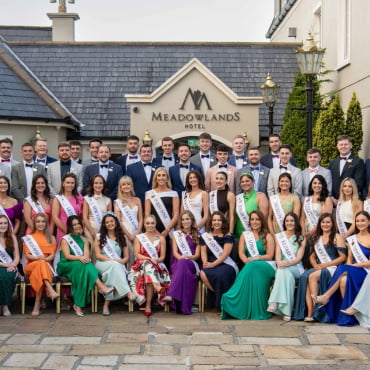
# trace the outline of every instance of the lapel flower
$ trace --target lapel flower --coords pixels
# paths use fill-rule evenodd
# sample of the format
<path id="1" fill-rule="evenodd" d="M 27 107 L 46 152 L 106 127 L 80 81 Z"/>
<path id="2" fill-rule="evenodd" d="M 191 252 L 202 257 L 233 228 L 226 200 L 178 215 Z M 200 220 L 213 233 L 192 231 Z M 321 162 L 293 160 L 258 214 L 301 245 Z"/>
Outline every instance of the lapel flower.
<path id="1" fill-rule="evenodd" d="M 214 162 L 216 160 L 212 157 L 210 160 L 210 162 Z"/>
<path id="2" fill-rule="evenodd" d="M 264 172 L 263 168 L 260 172 L 260 175 L 263 176 L 264 174 Z"/>
<path id="3" fill-rule="evenodd" d="M 33 167 L 33 172 L 36 172 L 37 170 L 37 168 Z"/>
<path id="4" fill-rule="evenodd" d="M 110 172 L 114 171 L 113 170 L 113 168 L 112 167 L 107 170 Z"/>
<path id="5" fill-rule="evenodd" d="M 347 163 L 352 163 L 353 159 L 347 159 Z"/>

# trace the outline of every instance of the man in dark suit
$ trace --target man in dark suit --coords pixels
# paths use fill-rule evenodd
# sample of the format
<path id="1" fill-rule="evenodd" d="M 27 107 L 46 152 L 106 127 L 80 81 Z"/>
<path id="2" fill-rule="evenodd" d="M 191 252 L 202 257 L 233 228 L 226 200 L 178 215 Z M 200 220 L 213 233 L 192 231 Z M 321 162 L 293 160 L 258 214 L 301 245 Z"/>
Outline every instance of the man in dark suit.
<path id="1" fill-rule="evenodd" d="M 112 200 L 112 201 L 116 199 L 117 195 L 117 189 L 119 180 L 123 176 L 122 172 L 122 168 L 118 165 L 109 160 L 111 153 L 109 146 L 104 144 L 99 146 L 97 156 L 100 162 L 89 165 L 85 168 L 83 180 L 83 191 L 85 195 L 91 180 L 95 175 L 99 174 L 105 178 L 108 195 Z"/>
<path id="2" fill-rule="evenodd" d="M 153 152 L 151 146 L 148 144 L 141 145 L 140 152 L 139 152 L 141 160 L 135 163 L 128 166 L 126 174 L 128 176 L 133 180 L 135 195 L 140 198 L 143 208 L 144 206 L 145 196 L 145 192 L 152 189 L 152 182 L 154 173 L 156 169 L 163 166 L 152 162 Z"/>
<path id="3" fill-rule="evenodd" d="M 161 165 L 167 169 L 167 170 L 179 162 L 179 158 L 173 153 L 174 147 L 174 142 L 172 138 L 170 137 L 166 137 L 162 138 L 162 146 L 163 154 L 158 156 L 153 159 L 153 163 L 156 163 Z"/>
<path id="4" fill-rule="evenodd" d="M 262 165 L 271 169 L 272 168 L 279 168 L 280 164 L 280 162 L 279 151 L 282 144 L 282 142 L 280 136 L 276 134 L 271 134 L 269 137 L 269 143 L 270 153 L 266 154 L 267 155 L 262 156 L 261 161 L 260 161 Z M 290 160 L 290 163 L 294 166 L 296 166 L 296 162 L 294 156 L 292 156 Z"/>
<path id="5" fill-rule="evenodd" d="M 210 149 L 212 145 L 212 139 L 210 134 L 203 132 L 199 137 L 199 152 L 195 155 L 190 158 L 190 162 L 197 166 L 201 168 L 201 174 L 204 180 L 205 179 L 206 173 L 209 168 L 217 164 L 217 160 L 214 155 L 211 153 Z"/>
<path id="6" fill-rule="evenodd" d="M 193 170 L 197 170 L 201 173 L 201 168 L 195 165 L 189 161 L 191 154 L 191 150 L 189 145 L 184 143 L 180 143 L 178 149 L 179 163 L 169 168 L 169 173 L 172 185 L 174 191 L 177 191 L 178 195 L 181 201 L 182 193 L 185 189 L 186 181 L 186 177 L 189 171 Z"/>
<path id="7" fill-rule="evenodd" d="M 329 192 L 329 195 L 331 195 L 332 189 L 332 176 L 330 170 L 320 166 L 321 157 L 321 153 L 318 149 L 314 148 L 307 149 L 307 157 L 306 157 L 309 167 L 302 171 L 302 196 L 308 196 L 308 191 L 309 185 L 313 177 L 318 174 L 322 175 L 325 179 L 327 184 L 327 188 Z"/>
<path id="8" fill-rule="evenodd" d="M 347 177 L 353 178 L 357 185 L 359 193 L 360 195 L 364 185 L 364 164 L 362 159 L 354 156 L 351 152 L 352 146 L 351 138 L 347 135 L 340 135 L 337 139 L 337 148 L 339 152 L 339 156 L 330 161 L 329 170 L 331 171 L 333 184 L 332 191 L 332 195 L 335 200 L 338 200 L 339 196 L 339 191 L 341 182 Z"/>
<path id="9" fill-rule="evenodd" d="M 57 161 L 57 159 L 48 155 L 48 143 L 46 139 L 42 138 L 35 140 L 34 146 L 34 150 L 35 154 L 33 158 L 35 162 L 40 164 L 44 166 L 45 170 L 46 171 L 47 171 L 49 164 L 53 163 Z"/>
<path id="10" fill-rule="evenodd" d="M 269 173 L 270 169 L 260 163 L 261 156 L 258 147 L 253 147 L 248 150 L 248 154 L 249 164 L 245 166 L 238 170 L 236 180 L 236 194 L 242 193 L 242 190 L 240 186 L 240 179 L 243 173 L 247 172 L 252 173 L 255 180 L 254 186 L 254 190 L 265 193 L 267 196 L 267 186 Z"/>
<path id="11" fill-rule="evenodd" d="M 228 163 L 233 166 L 239 169 L 248 165 L 248 157 L 246 153 L 245 154 L 245 149 L 246 145 L 245 140 L 242 135 L 236 135 L 234 138 L 232 143 L 233 153 L 229 156 Z"/>
<path id="12" fill-rule="evenodd" d="M 127 170 L 127 168 L 129 165 L 140 161 L 140 156 L 138 152 L 139 146 L 139 139 L 140 138 L 135 135 L 131 135 L 127 137 L 127 142 L 126 146 L 128 153 L 124 155 L 120 156 L 116 159 L 116 164 L 120 165 L 122 169 L 123 175 L 125 175 Z"/>
<path id="13" fill-rule="evenodd" d="M 89 145 L 88 149 L 90 154 L 90 158 L 82 160 L 82 163 L 80 163 L 84 166 L 87 166 L 99 162 L 99 160 L 97 156 L 99 146 L 103 144 L 102 140 L 101 140 L 98 138 L 94 138 L 89 141 Z"/>
<path id="14" fill-rule="evenodd" d="M 46 176 L 46 174 L 44 166 L 33 161 L 33 157 L 34 153 L 33 147 L 31 143 L 24 143 L 21 148 L 21 152 L 23 159 L 23 161 L 12 166 L 11 173 L 12 187 L 11 192 L 14 197 L 21 203 L 27 196 L 30 196 L 33 176 L 40 174 Z"/>

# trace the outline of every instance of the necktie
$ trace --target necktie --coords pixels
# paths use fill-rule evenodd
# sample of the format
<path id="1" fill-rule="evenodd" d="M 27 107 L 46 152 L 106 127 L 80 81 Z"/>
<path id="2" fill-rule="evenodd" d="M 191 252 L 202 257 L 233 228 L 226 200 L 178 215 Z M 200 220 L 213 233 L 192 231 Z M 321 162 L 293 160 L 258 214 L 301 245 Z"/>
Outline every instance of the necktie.
<path id="1" fill-rule="evenodd" d="M 33 166 L 33 164 L 29 164 L 27 163 L 26 162 L 25 167 L 28 167 L 32 168 Z"/>
<path id="2" fill-rule="evenodd" d="M 10 162 L 10 159 L 1 159 L 1 162 Z"/>
<path id="3" fill-rule="evenodd" d="M 180 168 L 190 169 L 189 168 L 189 166 L 187 165 L 180 164 Z"/>
<path id="4" fill-rule="evenodd" d="M 287 170 L 287 167 L 285 166 L 280 165 L 280 169 L 284 169 Z"/>
<path id="5" fill-rule="evenodd" d="M 236 160 L 240 159 L 244 159 L 244 157 L 242 156 L 235 156 L 235 159 L 238 159 Z"/>
<path id="6" fill-rule="evenodd" d="M 340 157 L 340 160 L 347 160 L 347 157 Z"/>
<path id="7" fill-rule="evenodd" d="M 219 168 L 227 168 L 227 164 L 223 164 L 225 165 L 219 165 Z"/>
<path id="8" fill-rule="evenodd" d="M 136 155 L 134 156 L 129 156 L 130 161 L 132 159 L 136 159 L 139 157 Z"/>
<path id="9" fill-rule="evenodd" d="M 148 163 L 143 163 L 144 168 L 146 166 L 152 166 L 152 163 L 150 162 Z"/>
<path id="10" fill-rule="evenodd" d="M 210 157 L 208 153 L 207 155 L 201 155 L 201 158 L 209 158 Z"/>
<path id="11" fill-rule="evenodd" d="M 105 164 L 101 165 L 100 164 L 100 168 L 108 168 L 108 165 L 103 165 Z"/>
<path id="12" fill-rule="evenodd" d="M 272 158 L 279 158 L 279 155 L 272 155 Z"/>
<path id="13" fill-rule="evenodd" d="M 164 156 L 163 157 L 164 160 L 168 160 L 171 161 L 172 159 L 172 157 L 168 157 Z"/>

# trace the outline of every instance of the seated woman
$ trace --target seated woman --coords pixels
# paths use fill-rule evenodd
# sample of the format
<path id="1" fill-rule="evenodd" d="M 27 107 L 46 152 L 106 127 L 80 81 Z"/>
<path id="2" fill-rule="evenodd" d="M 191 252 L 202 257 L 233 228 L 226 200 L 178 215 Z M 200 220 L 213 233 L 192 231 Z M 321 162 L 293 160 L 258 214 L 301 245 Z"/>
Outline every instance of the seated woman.
<path id="1" fill-rule="evenodd" d="M 119 222 L 114 213 L 109 213 L 103 216 L 100 229 L 100 234 L 97 234 L 94 245 L 96 260 L 95 265 L 101 275 L 103 284 L 115 288 L 112 292 L 106 295 L 102 313 L 105 317 L 110 315 L 109 306 L 111 301 L 117 300 L 127 295 L 132 302 L 137 298 L 131 291 L 126 276 L 127 272 L 125 265 L 129 259 L 129 252 L 127 242 Z"/>
<path id="2" fill-rule="evenodd" d="M 327 187 L 327 183 L 325 179 L 322 175 L 318 174 L 313 177 L 309 184 L 308 191 L 308 196 L 304 198 L 302 203 L 301 222 L 301 226 L 304 234 L 306 238 L 314 232 L 315 232 L 318 220 L 321 214 L 326 213 L 332 213 L 333 207 L 333 203 L 329 195 L 329 192 Z"/>
<path id="3" fill-rule="evenodd" d="M 190 211 L 186 210 L 180 214 L 177 230 L 174 232 L 172 240 L 172 249 L 173 261 L 171 265 L 172 277 L 171 286 L 168 292 L 168 296 L 164 298 L 165 301 L 174 302 L 173 307 L 178 313 L 191 314 L 191 309 L 196 293 L 199 270 L 198 261 L 200 257 L 199 235 L 194 215 Z"/>
<path id="4" fill-rule="evenodd" d="M 339 309 L 344 309 L 351 305 L 354 299 L 360 290 L 361 286 L 367 275 L 370 268 L 370 234 L 368 229 L 370 222 L 370 215 L 365 211 L 361 211 L 356 214 L 355 219 L 355 230 L 356 234 L 347 238 L 347 241 L 350 247 L 348 251 L 348 256 L 346 264 L 338 267 L 332 279 L 328 290 L 322 295 L 317 297 L 317 302 L 326 307 L 321 308 L 327 313 L 329 323 L 335 323 L 338 325 L 349 326 L 358 324 L 354 317 L 349 315 L 343 314 Z"/>
<path id="5" fill-rule="evenodd" d="M 210 292 L 210 296 L 209 303 L 220 309 L 221 298 L 222 294 L 226 292 L 232 285 L 239 271 L 235 262 L 231 259 L 230 255 L 233 245 L 233 236 L 229 234 L 229 226 L 223 213 L 218 210 L 211 215 L 207 225 L 208 232 L 202 234 L 200 239 L 201 251 L 201 257 L 203 265 L 203 269 L 200 273 L 200 277 Z"/>
<path id="6" fill-rule="evenodd" d="M 297 215 L 293 211 L 286 214 L 283 224 L 284 226 L 284 231 L 275 235 L 276 247 L 276 261 L 278 268 L 276 272 L 274 285 L 268 301 L 269 305 L 267 311 L 278 315 L 283 315 L 283 321 L 290 321 L 293 307 L 294 297 L 295 281 L 301 276 L 304 271 L 301 261 L 304 254 L 306 241 L 301 234 L 301 229 Z"/>
<path id="7" fill-rule="evenodd" d="M 326 322 L 326 316 L 319 313 L 316 307 L 314 312 L 314 304 L 316 301 L 316 296 L 326 291 L 336 268 L 345 261 L 347 252 L 345 246 L 344 239 L 336 231 L 334 220 L 331 214 L 323 213 L 319 218 L 316 230 L 312 235 L 307 242 L 308 246 L 306 249 L 310 264 L 313 267 L 304 272 L 299 279 L 298 288 L 296 296 L 295 309 L 293 320 L 303 320 L 307 322 L 311 322 L 317 320 L 321 322 Z M 304 263 L 305 267 L 309 265 L 304 257 Z"/>
<path id="8" fill-rule="evenodd" d="M 273 260 L 275 247 L 273 238 L 268 232 L 266 221 L 261 211 L 256 210 L 251 212 L 249 220 L 250 231 L 243 232 L 239 241 L 239 256 L 241 260 L 245 265 L 238 276 L 233 285 L 222 297 L 221 305 L 222 311 L 222 319 L 234 318 L 239 319 L 264 320 L 271 317 L 271 313 L 266 311 L 268 304 L 268 298 L 272 281 L 275 275 L 276 264 Z"/>
<path id="9" fill-rule="evenodd" d="M 0 312 L 5 316 L 11 316 L 9 309 L 9 307 L 12 303 L 12 297 L 16 284 L 16 280 L 17 266 L 19 262 L 19 251 L 17 241 L 12 231 L 11 225 L 8 217 L 4 215 L 0 215 Z"/>
<path id="10" fill-rule="evenodd" d="M 67 234 L 63 236 L 60 245 L 60 259 L 56 269 L 59 276 L 66 276 L 71 282 L 72 290 L 72 294 L 74 302 L 73 308 L 77 316 L 81 317 L 85 316 L 82 308 L 89 304 L 91 299 L 90 294 L 93 287 L 97 285 L 99 292 L 105 296 L 112 292 L 113 288 L 106 287 L 98 278 L 98 271 L 91 262 L 89 246 L 88 241 L 82 235 L 83 231 L 82 222 L 79 216 L 74 215 L 67 218 Z"/>
<path id="11" fill-rule="evenodd" d="M 166 254 L 166 245 L 165 238 L 159 234 L 156 228 L 156 218 L 152 215 L 146 215 L 144 221 L 145 233 L 137 235 L 134 244 L 134 250 L 136 259 L 132 265 L 128 277 L 132 291 L 138 297 L 136 300 L 139 305 L 145 304 L 144 316 L 151 316 L 151 304 L 154 293 L 156 292 L 158 296 L 158 302 L 163 306 L 165 303 L 164 299 L 170 286 L 171 282 L 169 272 L 163 262 Z"/>
<path id="12" fill-rule="evenodd" d="M 28 262 L 24 268 L 24 272 L 28 276 L 32 288 L 36 295 L 32 316 L 36 316 L 40 315 L 41 298 L 44 292 L 50 297 L 52 301 L 59 296 L 55 291 L 51 285 L 54 274 L 54 271 L 52 267 L 53 260 L 55 255 L 56 247 L 55 237 L 50 232 L 47 216 L 43 213 L 37 213 L 32 220 L 32 227 L 31 234 L 23 237 L 24 247 L 24 253 Z"/>

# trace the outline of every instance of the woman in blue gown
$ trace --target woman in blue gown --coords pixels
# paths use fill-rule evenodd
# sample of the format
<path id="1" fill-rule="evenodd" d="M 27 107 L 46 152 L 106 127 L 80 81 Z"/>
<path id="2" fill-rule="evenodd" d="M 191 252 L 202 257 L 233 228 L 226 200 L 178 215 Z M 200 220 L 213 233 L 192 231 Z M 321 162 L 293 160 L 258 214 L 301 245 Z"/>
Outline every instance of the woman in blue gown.
<path id="1" fill-rule="evenodd" d="M 307 260 L 307 255 L 305 254 L 303 261 L 305 267 L 311 266 L 312 267 L 303 273 L 299 279 L 298 288 L 296 296 L 295 309 L 293 317 L 294 320 L 303 320 L 307 322 L 311 322 L 317 320 L 321 322 L 326 322 L 326 315 L 322 312 L 318 312 L 318 305 L 315 307 L 316 298 L 317 294 L 322 294 L 328 287 L 334 272 L 337 266 L 345 262 L 346 258 L 346 250 L 344 240 L 336 231 L 335 222 L 332 215 L 328 213 L 323 213 L 319 218 L 316 229 L 307 242 L 307 246 L 306 250 L 309 257 L 309 263 Z M 321 244 L 323 246 L 324 252 L 328 256 L 327 261 L 320 259 L 315 248 Z"/>
<path id="2" fill-rule="evenodd" d="M 355 219 L 355 235 L 346 239 L 350 246 L 348 253 L 347 264 L 338 267 L 332 279 L 328 290 L 322 295 L 317 297 L 317 302 L 323 305 L 322 310 L 326 312 L 330 323 L 335 323 L 338 325 L 349 326 L 359 324 L 354 316 L 344 314 L 340 310 L 351 306 L 361 288 L 362 284 L 370 270 L 370 234 L 368 229 L 370 222 L 370 215 L 365 211 L 361 211 L 356 214 Z"/>

